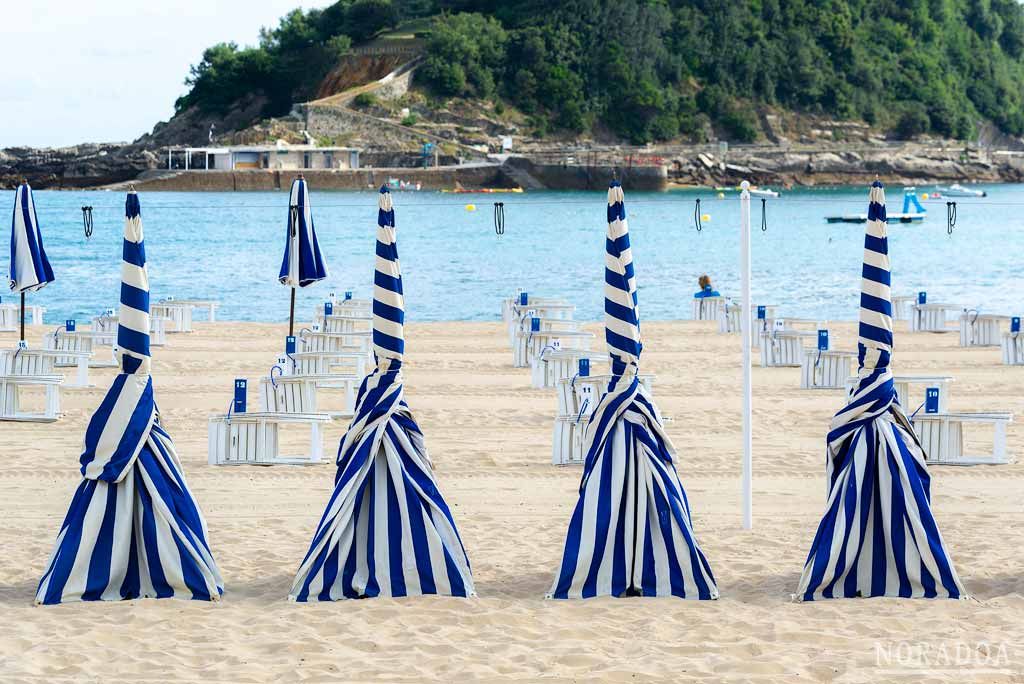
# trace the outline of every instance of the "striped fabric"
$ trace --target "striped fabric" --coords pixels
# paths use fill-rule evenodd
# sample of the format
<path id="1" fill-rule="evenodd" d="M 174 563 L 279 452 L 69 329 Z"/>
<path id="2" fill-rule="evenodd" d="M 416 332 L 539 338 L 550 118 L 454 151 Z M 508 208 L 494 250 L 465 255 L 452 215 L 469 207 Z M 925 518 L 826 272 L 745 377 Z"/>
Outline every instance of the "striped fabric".
<path id="1" fill-rule="evenodd" d="M 585 461 L 578 503 L 571 517 L 561 565 L 549 596 L 558 599 L 603 596 L 671 596 L 696 599 L 714 599 L 719 596 L 712 571 L 694 536 L 688 502 L 674 465 L 675 450 L 664 430 L 658 410 L 637 377 L 641 345 L 635 280 L 622 189 L 615 181 L 608 191 L 608 233 L 606 242 L 605 297 L 606 340 L 611 358 L 613 378 L 591 417 L 585 431 Z"/>
<path id="2" fill-rule="evenodd" d="M 327 277 L 328 273 L 322 259 L 312 217 L 307 182 L 300 177 L 293 181 L 290 192 L 290 207 L 286 246 L 279 274 L 279 282 L 292 288 L 305 287 Z"/>
<path id="3" fill-rule="evenodd" d="M 364 379 L 359 391 L 354 420 L 340 443 L 334 490 L 290 591 L 290 599 L 297 601 L 432 594 L 462 596 L 475 595 L 470 566 L 448 506 L 438 490 L 422 434 L 403 398 L 402 367 L 404 307 L 391 197 L 386 186 L 380 192 L 376 253 L 373 336 L 377 368 Z"/>
<path id="4" fill-rule="evenodd" d="M 122 369 L 87 426 L 81 463 L 82 481 L 75 493 L 36 595 L 37 603 L 52 604 L 75 601 L 173 597 L 215 600 L 223 593 L 223 582 L 208 546 L 206 524 L 186 484 L 172 440 L 161 426 L 150 374 L 149 337 L 149 293 L 139 200 L 134 192 L 128 195 L 123 250 L 121 297 L 118 334 Z"/>
<path id="5" fill-rule="evenodd" d="M 38 290 L 55 279 L 43 245 L 31 187 L 25 182 L 17 188 L 12 220 L 12 227 L 9 277 L 11 290 L 18 293 Z"/>
<path id="6" fill-rule="evenodd" d="M 890 367 L 893 337 L 884 186 L 876 181 L 871 188 L 862 273 L 859 336 L 860 378 L 845 407 L 835 415 L 827 440 L 826 472 L 829 489 L 826 510 L 818 528 L 805 565 L 796 597 L 803 600 L 880 596 L 965 598 L 965 592 L 944 544 L 930 507 L 930 480 L 921 446 L 896 395 Z"/>

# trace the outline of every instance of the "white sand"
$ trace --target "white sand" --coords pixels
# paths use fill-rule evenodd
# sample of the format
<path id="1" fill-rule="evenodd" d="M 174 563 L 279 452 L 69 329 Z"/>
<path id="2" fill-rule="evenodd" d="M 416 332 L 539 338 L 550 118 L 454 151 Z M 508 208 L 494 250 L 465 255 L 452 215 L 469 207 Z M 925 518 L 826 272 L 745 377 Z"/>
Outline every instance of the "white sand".
<path id="1" fill-rule="evenodd" d="M 661 599 L 546 601 L 581 471 L 549 465 L 554 392 L 529 389 L 528 371 L 514 369 L 499 324 L 409 324 L 406 394 L 420 424 L 474 568 L 479 599 L 422 598 L 296 605 L 285 597 L 332 486 L 334 454 L 344 426 L 335 424 L 327 434 L 328 464 L 308 467 L 208 467 L 207 415 L 227 409 L 234 376 L 255 380 L 265 372 L 284 333 L 281 325 L 199 324 L 193 335 L 169 335 L 169 346 L 154 349 L 157 400 L 184 462 L 186 476 L 208 521 L 212 547 L 227 586 L 220 604 L 168 600 L 34 607 L 33 594 L 79 476 L 77 459 L 86 422 L 114 372 L 93 370 L 98 389 L 64 391 L 65 418 L 51 425 L 0 423 L 0 681 L 146 681 L 207 682 L 306 681 L 685 680 L 704 676 L 719 681 L 1024 681 L 1024 504 L 1024 466 L 932 468 L 934 507 L 957 568 L 974 600 L 848 600 L 802 604 L 790 602 L 824 502 L 823 442 L 830 416 L 842 405 L 841 391 L 800 391 L 798 369 L 755 369 L 755 529 L 740 529 L 739 337 L 718 335 L 708 323 L 647 323 L 643 370 L 656 373 L 655 394 L 680 455 L 678 466 L 694 512 L 696 530 L 718 580 L 723 599 L 713 603 Z M 953 410 L 1010 410 L 1024 420 L 1024 369 L 1000 366 L 998 350 L 961 350 L 954 335 L 908 335 L 899 323 L 895 361 L 897 372 L 954 374 L 950 403 Z M 833 347 L 852 349 L 855 327 L 849 323 L 833 328 Z M 1009 449 L 1024 455 L 1024 426 L 1010 425 Z M 975 650 L 980 641 L 993 645 L 989 660 Z M 0 334 L 0 345 L 11 346 L 15 336 Z M 37 345 L 43 329 L 33 329 L 30 339 Z"/>

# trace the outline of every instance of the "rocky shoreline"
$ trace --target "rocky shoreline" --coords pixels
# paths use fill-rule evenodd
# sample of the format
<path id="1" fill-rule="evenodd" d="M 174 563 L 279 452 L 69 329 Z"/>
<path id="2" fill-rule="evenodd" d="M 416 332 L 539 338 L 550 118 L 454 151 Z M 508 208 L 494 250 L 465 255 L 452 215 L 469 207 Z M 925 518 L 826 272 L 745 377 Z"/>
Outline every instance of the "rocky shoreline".
<path id="1" fill-rule="evenodd" d="M 453 163 L 424 176 L 424 169 L 414 167 L 415 155 L 397 155 L 387 159 L 387 168 L 364 168 L 355 173 L 326 172 L 332 187 L 362 187 L 363 177 L 388 174 L 423 175 L 428 189 L 461 185 L 469 189 L 490 185 L 521 186 L 528 190 L 601 188 L 612 173 L 626 179 L 632 176 L 642 189 L 666 189 L 670 187 L 734 185 L 745 179 L 758 184 L 782 187 L 862 184 L 877 177 L 887 182 L 904 184 L 1024 182 L 1024 152 L 957 147 L 950 144 L 893 143 L 851 144 L 732 146 L 712 145 L 629 148 L 617 146 L 537 148 L 512 156 L 483 155 L 464 167 Z M 59 149 L 8 148 L 0 151 L 0 187 L 12 188 L 25 177 L 37 188 L 66 189 L 94 188 L 132 181 L 158 189 L 254 189 L 266 187 L 270 181 L 251 180 L 227 187 L 223 177 L 207 172 L 189 172 L 187 181 L 174 182 L 186 172 L 167 172 L 163 155 L 139 143 L 123 144 L 87 144 Z M 245 171 L 245 176 L 276 173 L 271 171 Z M 481 166 L 494 168 L 495 174 L 480 173 Z"/>

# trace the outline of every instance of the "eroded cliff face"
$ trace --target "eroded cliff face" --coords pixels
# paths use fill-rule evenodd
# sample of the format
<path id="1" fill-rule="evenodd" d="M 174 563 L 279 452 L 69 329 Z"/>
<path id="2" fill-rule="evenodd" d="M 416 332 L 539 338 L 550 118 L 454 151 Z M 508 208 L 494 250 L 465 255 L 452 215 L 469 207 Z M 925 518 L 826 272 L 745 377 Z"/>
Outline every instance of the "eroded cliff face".
<path id="1" fill-rule="evenodd" d="M 157 123 L 151 133 L 142 136 L 132 144 L 151 149 L 171 145 L 185 145 L 200 146 L 209 144 L 210 126 L 214 126 L 213 132 L 216 139 L 247 128 L 259 120 L 268 100 L 262 95 L 252 94 L 237 103 L 225 113 L 204 112 L 194 107 L 179 112 L 168 121 Z"/>

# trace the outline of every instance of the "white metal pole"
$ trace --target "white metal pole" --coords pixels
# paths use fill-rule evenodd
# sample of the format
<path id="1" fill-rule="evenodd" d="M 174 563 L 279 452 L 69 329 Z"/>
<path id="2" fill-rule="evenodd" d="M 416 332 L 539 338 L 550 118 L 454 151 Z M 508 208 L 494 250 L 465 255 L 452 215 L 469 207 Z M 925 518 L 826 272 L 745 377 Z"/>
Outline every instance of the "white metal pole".
<path id="1" fill-rule="evenodd" d="M 742 191 L 740 196 L 741 210 L 740 268 L 742 305 L 741 316 L 743 399 L 742 417 L 743 429 L 742 495 L 743 501 L 743 529 L 752 529 L 752 391 L 751 336 L 752 314 L 751 285 L 750 191 L 750 183 L 744 180 L 741 184 Z"/>

